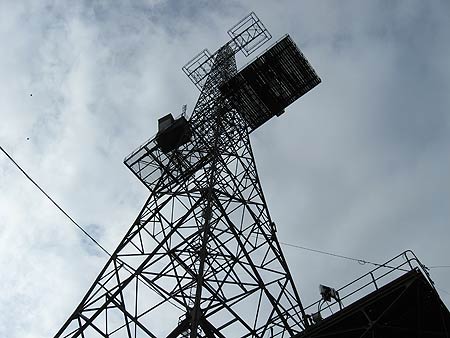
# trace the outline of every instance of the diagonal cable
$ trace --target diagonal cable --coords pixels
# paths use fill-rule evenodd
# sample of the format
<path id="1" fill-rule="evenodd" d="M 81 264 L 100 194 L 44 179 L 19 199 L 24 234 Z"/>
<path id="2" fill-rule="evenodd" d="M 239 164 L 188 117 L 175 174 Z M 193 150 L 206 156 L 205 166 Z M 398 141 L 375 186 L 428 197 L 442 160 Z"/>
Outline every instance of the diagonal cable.
<path id="1" fill-rule="evenodd" d="M 48 200 L 49 200 L 81 231 L 90 239 L 105 253 L 111 258 L 111 254 L 94 238 L 80 225 L 56 202 L 51 198 L 41 186 L 32 179 L 8 153 L 1 145 L 0 149 L 9 159 L 22 173 L 24 175 L 46 196 Z"/>

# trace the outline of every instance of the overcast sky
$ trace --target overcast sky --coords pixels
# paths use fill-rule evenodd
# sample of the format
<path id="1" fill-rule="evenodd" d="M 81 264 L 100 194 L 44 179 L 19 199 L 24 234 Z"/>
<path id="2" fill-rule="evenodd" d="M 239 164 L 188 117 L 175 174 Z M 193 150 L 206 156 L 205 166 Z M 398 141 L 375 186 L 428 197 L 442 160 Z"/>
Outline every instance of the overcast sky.
<path id="1" fill-rule="evenodd" d="M 0 0 L 0 143 L 57 202 L 107 248 L 112 252 L 138 213 L 149 192 L 122 163 L 124 157 L 156 132 L 157 119 L 168 112 L 178 113 L 184 103 L 190 113 L 199 93 L 180 69 L 186 62 L 203 48 L 213 51 L 228 40 L 226 30 L 254 10 L 276 39 L 289 32 L 322 79 L 319 86 L 289 107 L 283 116 L 270 121 L 251 136 L 264 193 L 281 241 L 382 263 L 406 249 L 412 249 L 426 266 L 449 265 L 450 211 L 450 3 L 446 1 L 147 1 L 24 1 Z M 107 260 L 0 152 L 0 337 L 43 338 L 54 335 L 81 299 Z M 319 283 L 340 287 L 373 267 L 285 246 L 285 254 L 304 304 L 317 300 Z M 432 268 L 430 272 L 446 305 L 450 305 L 450 268 Z"/>

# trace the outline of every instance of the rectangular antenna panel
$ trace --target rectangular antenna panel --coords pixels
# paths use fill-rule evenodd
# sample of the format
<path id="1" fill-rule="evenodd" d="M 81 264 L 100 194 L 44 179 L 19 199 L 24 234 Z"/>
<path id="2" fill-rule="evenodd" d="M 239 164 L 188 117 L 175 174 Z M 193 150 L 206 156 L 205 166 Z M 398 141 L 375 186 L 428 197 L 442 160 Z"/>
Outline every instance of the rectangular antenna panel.
<path id="1" fill-rule="evenodd" d="M 275 115 L 280 116 L 286 107 L 320 83 L 321 81 L 309 63 L 290 37 L 287 35 L 247 66 L 241 70 L 221 88 L 224 95 L 230 98 L 230 102 L 243 117 L 252 132 Z"/>

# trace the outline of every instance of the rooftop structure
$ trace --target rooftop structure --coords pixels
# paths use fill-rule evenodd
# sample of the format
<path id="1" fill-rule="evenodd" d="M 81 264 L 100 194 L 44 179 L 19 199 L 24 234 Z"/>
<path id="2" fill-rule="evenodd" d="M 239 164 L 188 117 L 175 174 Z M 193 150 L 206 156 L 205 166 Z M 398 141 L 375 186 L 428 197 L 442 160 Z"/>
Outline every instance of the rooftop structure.
<path id="1" fill-rule="evenodd" d="M 337 299 L 321 299 L 305 308 L 315 323 L 301 333 L 295 336 L 299 338 L 316 338 L 320 337 L 339 338 L 358 338 L 362 337 L 381 338 L 396 338 L 427 337 L 446 338 L 450 337 L 450 313 L 440 298 L 435 288 L 426 268 L 411 251 L 406 251 L 382 264 L 336 291 L 338 295 Z"/>

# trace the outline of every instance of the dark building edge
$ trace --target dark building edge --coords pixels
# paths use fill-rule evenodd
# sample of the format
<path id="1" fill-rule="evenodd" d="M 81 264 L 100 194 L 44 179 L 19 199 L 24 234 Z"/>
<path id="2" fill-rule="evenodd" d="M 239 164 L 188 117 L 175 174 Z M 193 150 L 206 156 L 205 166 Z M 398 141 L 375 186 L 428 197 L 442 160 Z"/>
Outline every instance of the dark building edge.
<path id="1" fill-rule="evenodd" d="M 434 288 L 428 281 L 419 269 L 413 269 L 396 279 L 319 322 L 294 337 L 299 338 L 316 338 L 320 337 L 347 338 L 361 337 L 388 338 L 419 337 L 423 338 L 434 337 L 450 338 L 450 313 Z"/>

